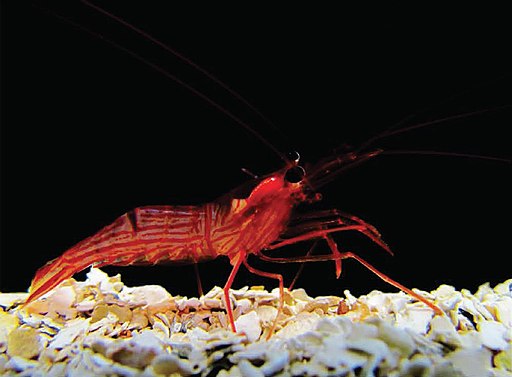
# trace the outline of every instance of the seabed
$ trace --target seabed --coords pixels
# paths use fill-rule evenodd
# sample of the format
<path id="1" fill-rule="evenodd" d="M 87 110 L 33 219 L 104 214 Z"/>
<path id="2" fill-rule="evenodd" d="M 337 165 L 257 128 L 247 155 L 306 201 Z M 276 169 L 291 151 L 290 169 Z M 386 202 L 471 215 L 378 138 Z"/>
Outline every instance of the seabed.
<path id="1" fill-rule="evenodd" d="M 122 283 L 120 275 L 110 277 L 100 270 L 92 268 L 83 283 L 70 278 L 44 297 L 24 307 L 20 305 L 27 299 L 27 293 L 0 293 L 0 375 L 7 376 L 220 376 L 512 376 L 512 278 L 493 288 L 483 283 L 475 293 L 443 285 L 431 292 L 416 291 L 431 300 L 444 311 L 445 315 L 436 317 L 431 309 L 403 293 L 384 293 L 376 290 L 356 298 L 346 290 L 343 297 L 330 296 L 310 297 L 303 288 L 285 292 L 285 309 L 277 321 L 276 331 L 269 340 L 265 340 L 276 316 L 279 294 L 277 288 L 269 292 L 262 287 L 248 287 L 230 291 L 238 333 L 230 332 L 221 288 L 216 287 L 200 298 L 173 296 L 160 286 L 127 287 Z"/>

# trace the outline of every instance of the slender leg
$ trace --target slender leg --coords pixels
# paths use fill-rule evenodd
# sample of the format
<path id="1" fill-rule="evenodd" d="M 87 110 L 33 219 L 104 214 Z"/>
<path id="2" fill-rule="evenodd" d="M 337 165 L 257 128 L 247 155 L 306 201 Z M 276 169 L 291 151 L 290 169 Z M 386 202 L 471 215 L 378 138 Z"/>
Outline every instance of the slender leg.
<path id="1" fill-rule="evenodd" d="M 292 225 L 291 229 L 295 234 L 306 233 L 313 231 L 324 230 L 334 227 L 357 225 L 363 227 L 357 230 L 370 238 L 391 253 L 391 251 L 382 240 L 380 234 L 375 227 L 356 216 L 336 209 L 328 209 L 299 215 L 293 218 L 299 223 Z M 339 279 L 341 272 L 341 258 L 334 259 L 335 264 L 336 278 Z M 335 257 L 340 254 L 337 247 L 330 238 L 325 238 L 328 243 L 333 243 L 329 245 Z M 302 271 L 304 264 L 302 264 L 299 270 L 299 274 Z M 310 255 L 312 250 L 305 255 Z"/>
<path id="2" fill-rule="evenodd" d="M 283 279 L 282 275 L 263 271 L 257 269 L 251 266 L 247 262 L 245 258 L 243 261 L 245 267 L 252 273 L 261 276 L 278 280 L 279 282 L 279 292 L 280 290 L 279 299 L 279 304 L 278 311 L 274 320 L 271 328 L 267 336 L 266 340 L 270 339 L 275 330 L 275 329 L 279 315 L 281 314 L 284 306 L 284 288 Z"/>
<path id="3" fill-rule="evenodd" d="M 338 257 L 342 255 L 339 251 L 337 245 L 332 238 L 331 235 L 327 235 L 326 234 L 325 239 L 331 250 L 332 254 L 335 259 L 336 273 L 336 277 L 338 280 L 341 274 L 341 258 Z"/>
<path id="4" fill-rule="evenodd" d="M 194 263 L 193 266 L 194 266 L 194 270 L 196 277 L 197 284 L 199 297 L 203 296 L 204 294 L 202 286 L 202 284 L 197 263 Z"/>
<path id="5" fill-rule="evenodd" d="M 270 250 L 276 249 L 284 246 L 311 239 L 316 238 L 324 238 L 326 234 L 339 232 L 344 231 L 348 231 L 355 230 L 360 232 L 364 234 L 390 254 L 393 255 L 393 254 L 389 247 L 380 237 L 375 235 L 368 231 L 368 228 L 364 225 L 356 224 L 358 225 L 343 225 L 327 229 L 318 229 L 306 232 L 298 236 L 295 236 L 275 243 L 270 245 L 267 249 Z"/>
<path id="6" fill-rule="evenodd" d="M 229 295 L 229 291 L 236 275 L 240 266 L 242 262 L 245 262 L 246 256 L 246 252 L 241 252 L 237 257 L 232 259 L 231 262 L 233 264 L 233 268 L 223 289 L 224 291 L 225 300 L 228 317 L 232 331 L 236 333 L 236 328 L 234 322 L 234 318 L 233 314 Z"/>
<path id="7" fill-rule="evenodd" d="M 358 231 L 366 236 L 385 250 L 392 255 L 393 254 L 388 245 L 382 239 L 380 234 L 376 228 L 358 217 L 348 213 L 335 209 L 325 210 L 297 216 L 294 220 L 299 221 L 291 225 L 287 232 L 292 235 L 289 239 L 285 239 L 279 243 L 282 247 L 285 241 L 287 245 L 291 238 L 296 238 L 295 234 L 310 234 L 314 232 L 336 229 L 335 231 L 348 230 L 354 230 Z M 275 244 L 271 247 L 280 247 Z"/>
<path id="8" fill-rule="evenodd" d="M 414 292 L 410 289 L 397 282 L 388 276 L 381 272 L 376 268 L 362 258 L 351 252 L 344 252 L 337 255 L 324 255 L 304 256 L 280 258 L 269 257 L 260 253 L 257 254 L 259 258 L 268 262 L 283 263 L 293 263 L 312 262 L 329 261 L 337 259 L 343 259 L 352 258 L 356 260 L 384 281 L 406 293 L 429 306 L 437 315 L 442 315 L 443 311 L 431 302 L 422 296 Z M 336 243 L 332 240 L 327 242 L 330 247 L 334 245 L 337 249 Z M 330 235 L 325 235 L 327 241 L 330 237 Z"/>
<path id="9" fill-rule="evenodd" d="M 288 288 L 288 289 L 290 292 L 293 288 L 298 278 L 302 272 L 304 268 L 305 264 L 305 261 L 303 264 L 302 262 L 294 278 Z M 316 240 L 312 246 L 310 248 L 306 254 L 306 256 L 310 256 L 313 252 L 318 243 L 318 240 Z"/>
<path id="10" fill-rule="evenodd" d="M 346 252 L 341 254 L 348 258 L 352 258 L 356 260 L 384 281 L 406 293 L 420 301 L 424 303 L 432 309 L 433 309 L 436 314 L 441 315 L 443 314 L 443 311 L 431 302 L 422 296 L 416 293 L 410 289 L 397 282 L 378 270 L 366 261 L 357 255 L 351 252 Z"/>
<path id="11" fill-rule="evenodd" d="M 362 226 L 356 225 L 350 225 L 348 226 L 341 226 L 328 229 L 319 229 L 307 232 L 300 235 L 279 241 L 270 245 L 267 249 L 269 250 L 273 250 L 287 245 L 294 244 L 298 242 L 304 241 L 316 238 L 323 238 L 326 234 L 331 233 L 345 231 L 356 230 L 358 231 L 362 229 Z"/>

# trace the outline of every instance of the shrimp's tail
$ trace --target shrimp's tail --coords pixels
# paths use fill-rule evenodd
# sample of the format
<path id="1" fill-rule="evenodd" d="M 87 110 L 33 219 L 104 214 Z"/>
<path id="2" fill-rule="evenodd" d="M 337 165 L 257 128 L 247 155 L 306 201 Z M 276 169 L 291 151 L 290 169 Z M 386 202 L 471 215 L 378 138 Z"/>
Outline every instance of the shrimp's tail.
<path id="1" fill-rule="evenodd" d="M 187 252 L 181 253 L 182 250 L 188 250 L 189 238 L 177 239 L 174 234 L 190 233 L 195 223 L 195 209 L 191 213 L 190 208 L 176 208 L 169 206 L 148 206 L 138 208 L 122 215 L 109 225 L 70 248 L 59 257 L 47 263 L 37 271 L 29 289 L 29 296 L 25 305 L 39 298 L 75 274 L 91 266 L 100 267 L 108 265 L 124 266 L 131 265 L 151 265 L 165 261 L 171 261 L 175 263 L 190 263 L 195 262 Z"/>
<path id="2" fill-rule="evenodd" d="M 71 277 L 76 273 L 88 267 L 82 263 L 77 263 L 77 261 L 70 261 L 69 258 L 71 249 L 63 255 L 46 263 L 44 266 L 38 269 L 31 283 L 29 290 L 29 296 L 24 305 L 36 300 L 54 288 L 67 279 Z"/>
<path id="3" fill-rule="evenodd" d="M 95 234 L 89 237 L 70 248 L 59 257 L 48 262 L 45 265 L 38 269 L 31 283 L 29 290 L 29 296 L 25 304 L 29 303 L 36 300 L 59 285 L 60 283 L 92 265 L 100 265 L 111 264 L 120 252 L 113 244 L 122 237 L 131 241 L 131 230 L 129 214 L 125 214 L 109 225 L 105 227 Z"/>

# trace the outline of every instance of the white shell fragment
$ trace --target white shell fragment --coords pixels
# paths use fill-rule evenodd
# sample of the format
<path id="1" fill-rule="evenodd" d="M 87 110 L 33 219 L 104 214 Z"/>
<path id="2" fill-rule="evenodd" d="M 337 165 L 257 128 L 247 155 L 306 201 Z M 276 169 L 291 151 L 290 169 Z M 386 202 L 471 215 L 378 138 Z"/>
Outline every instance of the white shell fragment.
<path id="1" fill-rule="evenodd" d="M 512 278 L 492 288 L 489 284 L 483 284 L 475 294 L 443 284 L 433 292 L 418 292 L 431 300 L 445 312 L 443 316 L 435 316 L 432 310 L 403 293 L 385 293 L 374 291 L 357 298 L 345 290 L 344 297 L 328 296 L 310 297 L 303 288 L 285 292 L 283 312 L 278 316 L 279 290 L 268 291 L 261 287 L 244 287 L 230 292 L 237 334 L 231 331 L 224 304 L 223 289 L 215 287 L 200 298 L 173 296 L 161 286 L 126 287 L 119 275 L 110 277 L 99 269 L 92 268 L 84 283 L 69 279 L 39 300 L 23 307 L 27 294 L 0 293 L 0 376 L 119 376 L 140 377 L 163 376 L 493 376 L 512 376 Z"/>

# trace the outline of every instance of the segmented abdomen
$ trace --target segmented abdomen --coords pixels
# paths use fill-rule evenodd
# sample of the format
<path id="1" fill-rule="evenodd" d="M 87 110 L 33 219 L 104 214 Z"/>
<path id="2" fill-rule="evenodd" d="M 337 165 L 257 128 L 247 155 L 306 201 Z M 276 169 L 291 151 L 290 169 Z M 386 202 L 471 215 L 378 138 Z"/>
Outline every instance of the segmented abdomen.
<path id="1" fill-rule="evenodd" d="M 133 264 L 153 264 L 166 260 L 178 263 L 192 263 L 215 258 L 214 252 L 208 248 L 209 226 L 207 212 L 214 210 L 209 204 L 201 207 L 185 206 L 163 206 L 139 207 L 118 218 L 115 222 L 101 230 L 100 232 L 76 245 L 76 249 L 68 258 L 78 259 L 89 256 L 94 259 L 94 263 L 103 265 L 108 264 L 122 265 Z"/>
<path id="2" fill-rule="evenodd" d="M 188 206 L 149 206 L 137 208 L 121 216 L 92 236 L 85 239 L 68 250 L 61 256 L 49 262 L 37 271 L 31 285 L 29 302 L 41 296 L 55 287 L 61 282 L 76 273 L 92 265 L 99 266 L 109 265 L 154 264 L 164 261 L 180 264 L 191 263 L 212 259 L 218 256 L 211 246 L 212 223 L 219 220 L 218 214 L 220 207 L 216 204 L 208 204 L 200 207 Z"/>

